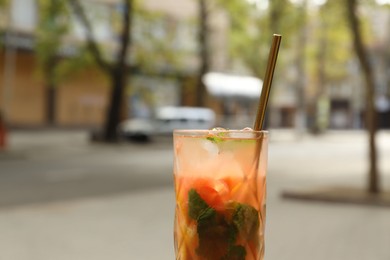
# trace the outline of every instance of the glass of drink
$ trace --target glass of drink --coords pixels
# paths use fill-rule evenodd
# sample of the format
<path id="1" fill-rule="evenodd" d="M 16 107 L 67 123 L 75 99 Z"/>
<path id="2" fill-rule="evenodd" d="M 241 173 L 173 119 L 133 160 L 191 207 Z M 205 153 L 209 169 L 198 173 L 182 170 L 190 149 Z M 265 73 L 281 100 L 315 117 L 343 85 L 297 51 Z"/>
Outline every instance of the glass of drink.
<path id="1" fill-rule="evenodd" d="M 266 193 L 266 180 L 268 131 L 215 129 L 217 130 L 174 130 L 174 178 L 176 202 L 174 230 L 175 252 L 177 260 L 194 260 L 198 259 L 213 260 L 262 260 L 264 256 L 264 236 Z"/>

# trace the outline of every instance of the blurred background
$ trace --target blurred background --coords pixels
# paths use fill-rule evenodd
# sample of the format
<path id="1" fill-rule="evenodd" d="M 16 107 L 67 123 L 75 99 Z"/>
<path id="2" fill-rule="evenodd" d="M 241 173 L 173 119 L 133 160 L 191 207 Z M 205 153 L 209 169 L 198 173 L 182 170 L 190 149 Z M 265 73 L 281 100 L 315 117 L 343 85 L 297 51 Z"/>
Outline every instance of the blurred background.
<path id="1" fill-rule="evenodd" d="M 266 259 L 347 259 L 390 260 L 390 112 L 390 0 L 180 0 L 0 0 L 0 260 L 93 259 L 173 259 L 173 220 L 174 198 L 172 182 L 172 129 L 221 126 L 238 129 L 253 125 L 273 32 L 283 35 L 264 127 L 270 130 Z"/>

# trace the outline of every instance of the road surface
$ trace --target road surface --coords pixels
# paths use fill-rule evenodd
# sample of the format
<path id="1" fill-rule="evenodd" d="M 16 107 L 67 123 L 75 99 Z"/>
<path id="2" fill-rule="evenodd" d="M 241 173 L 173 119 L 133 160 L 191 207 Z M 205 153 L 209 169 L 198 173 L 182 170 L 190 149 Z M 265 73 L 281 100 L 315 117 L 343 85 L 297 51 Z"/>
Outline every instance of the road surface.
<path id="1" fill-rule="evenodd" d="M 161 139 L 146 145 L 125 143 L 118 145 L 89 144 L 87 133 L 76 131 L 47 131 L 43 132 L 16 132 L 11 137 L 11 147 L 9 151 L 0 154 L 0 260 L 65 260 L 148 259 L 169 260 L 174 259 L 172 234 L 174 199 L 172 180 L 172 149 L 170 139 Z M 283 199 L 280 195 L 285 189 L 301 189 L 333 185 L 365 188 L 366 176 L 366 138 L 363 132 L 344 132 L 330 133 L 316 138 L 306 135 L 298 139 L 292 132 L 275 132 L 270 135 L 266 239 L 266 260 L 390 260 L 390 208 L 295 201 Z M 383 188 L 390 190 L 390 132 L 384 132 L 379 135 L 380 165 Z"/>

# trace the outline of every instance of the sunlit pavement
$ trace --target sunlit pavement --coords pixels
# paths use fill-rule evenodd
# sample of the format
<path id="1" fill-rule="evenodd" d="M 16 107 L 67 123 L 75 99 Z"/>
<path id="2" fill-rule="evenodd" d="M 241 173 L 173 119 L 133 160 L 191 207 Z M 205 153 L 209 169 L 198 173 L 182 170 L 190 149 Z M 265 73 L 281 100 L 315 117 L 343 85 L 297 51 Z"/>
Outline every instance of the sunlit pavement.
<path id="1" fill-rule="evenodd" d="M 79 131 L 46 131 L 42 132 L 17 132 L 11 135 L 11 146 L 6 153 L 0 153 L 0 260 L 69 260 L 174 259 L 172 230 L 173 224 L 172 152 L 169 138 L 165 138 L 146 145 L 125 143 L 120 145 L 89 144 L 87 134 Z M 285 190 L 332 186 L 365 187 L 367 164 L 367 139 L 364 132 L 332 132 L 316 137 L 307 135 L 297 136 L 292 131 L 271 131 L 271 140 L 269 150 L 269 162 L 266 239 L 266 260 L 273 260 L 350 260 L 390 260 L 390 208 L 337 204 L 331 204 L 285 200 L 279 195 Z M 390 190 L 390 132 L 381 132 L 378 137 L 380 159 L 379 164 L 383 189 Z"/>

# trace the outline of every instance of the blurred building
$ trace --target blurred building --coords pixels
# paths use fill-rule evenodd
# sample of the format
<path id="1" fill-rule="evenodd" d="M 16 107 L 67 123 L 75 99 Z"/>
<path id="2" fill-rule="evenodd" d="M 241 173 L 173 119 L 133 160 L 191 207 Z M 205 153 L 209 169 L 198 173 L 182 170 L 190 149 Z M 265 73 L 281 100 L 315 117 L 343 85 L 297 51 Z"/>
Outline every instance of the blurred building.
<path id="1" fill-rule="evenodd" d="M 370 22 L 373 35 L 371 40 L 366 39 L 369 55 L 369 59 L 373 69 L 375 84 L 375 90 L 376 94 L 374 102 L 378 116 L 378 128 L 390 128 L 390 53 L 388 47 L 390 43 L 390 13 L 386 9 L 375 7 L 366 7 L 364 10 L 365 16 Z M 330 105 L 330 118 L 329 127 L 336 129 L 355 128 L 361 128 L 365 127 L 366 88 L 364 77 L 360 69 L 359 60 L 356 58 L 349 62 L 348 67 L 349 76 L 337 85 L 332 85 L 327 87 Z"/>
<path id="2" fill-rule="evenodd" d="M 374 32 L 378 41 L 373 45 L 372 50 L 373 62 L 375 65 L 375 77 L 377 89 L 376 107 L 378 114 L 378 127 L 390 129 L 390 48 L 389 50 L 390 42 L 390 14 L 388 9 L 372 10 L 370 8 L 370 16 L 372 20 Z"/>
<path id="3" fill-rule="evenodd" d="M 21 126 L 38 127 L 46 124 L 46 102 L 48 91 L 36 50 L 36 36 L 39 14 L 39 10 L 34 0 L 11 0 L 8 7 L 1 10 L 3 18 L 0 25 L 1 30 L 0 75 L 0 102 L 1 108 L 6 115 L 8 123 L 12 126 Z M 78 71 L 70 77 L 60 81 L 55 88 L 55 112 L 56 124 L 63 126 L 93 125 L 103 120 L 108 89 L 105 77 L 97 68 L 90 68 Z M 69 33 L 63 37 L 64 41 L 58 50 L 58 56 L 62 59 L 67 59 L 77 55 L 80 44 L 85 38 L 81 25 L 72 19 Z M 103 19 L 96 27 L 95 34 L 97 39 L 108 44 L 112 39 L 112 35 Z M 98 3 L 95 10 L 109 10 L 110 4 Z"/>
<path id="4" fill-rule="evenodd" d="M 175 67 L 165 62 L 159 62 L 158 55 L 148 57 L 151 61 L 146 68 L 139 66 L 136 55 L 132 55 L 129 62 L 136 70 L 132 78 L 132 87 L 128 92 L 132 107 L 129 108 L 132 113 L 147 113 L 150 106 L 190 104 L 191 89 L 198 66 L 197 49 L 197 3 L 191 0 L 175 1 L 144 0 L 142 4 L 143 9 L 158 14 L 158 19 L 147 20 L 135 12 L 133 30 L 133 41 L 140 43 L 147 49 L 149 42 L 143 36 L 147 33 L 156 39 L 167 37 L 171 40 L 169 48 L 181 54 L 179 65 Z M 10 0 L 8 7 L 0 8 L 0 31 L 1 35 L 0 46 L 0 108 L 6 116 L 8 123 L 13 126 L 46 126 L 47 102 L 48 91 L 36 51 L 36 38 L 40 14 L 35 0 Z M 93 126 L 100 125 L 104 118 L 110 86 L 104 74 L 95 66 L 87 66 L 58 81 L 55 90 L 55 124 L 61 126 Z M 117 47 L 118 27 L 114 18 L 121 9 L 121 0 L 81 0 L 88 14 L 92 18 L 95 37 L 109 58 Z M 210 26 L 213 31 L 211 42 L 212 70 L 224 70 L 226 55 L 226 35 L 227 21 L 222 13 L 217 12 L 210 18 Z M 70 28 L 58 50 L 61 59 L 70 59 L 78 55 L 80 48 L 86 39 L 84 28 L 72 14 L 70 20 Z M 134 46 L 130 53 L 140 53 Z M 182 89 L 189 89 L 186 96 Z"/>
<path id="5" fill-rule="evenodd" d="M 8 7 L 0 7 L 0 109 L 5 115 L 10 125 L 36 127 L 47 125 L 48 98 L 54 93 L 54 102 L 55 126 L 100 126 L 104 119 L 110 85 L 106 76 L 97 66 L 83 66 L 67 76 L 57 81 L 54 91 L 48 89 L 37 51 L 37 35 L 40 13 L 35 0 L 10 0 Z M 134 14 L 132 38 L 134 43 L 130 51 L 129 64 L 133 68 L 131 82 L 127 92 L 129 103 L 127 115 L 137 117 L 150 117 L 154 107 L 169 105 L 194 105 L 196 76 L 199 65 L 197 31 L 198 3 L 193 0 L 142 0 L 142 11 Z M 307 99 L 301 109 L 295 85 L 311 85 L 306 79 L 298 82 L 294 63 L 273 88 L 270 105 L 269 125 L 273 127 L 293 127 L 299 125 L 308 126 L 313 120 L 323 128 L 343 129 L 348 128 L 360 128 L 364 126 L 365 94 L 364 81 L 360 74 L 358 60 L 350 60 L 347 68 L 349 76 L 338 82 L 329 83 L 324 87 L 325 91 L 321 98 L 312 102 L 313 96 L 308 88 L 304 94 Z M 390 127 L 390 54 L 388 50 L 390 43 L 390 16 L 387 10 L 367 9 L 367 16 L 373 24 L 376 42 L 370 42 L 371 60 L 375 67 L 377 92 L 376 104 L 379 115 L 379 122 L 382 127 Z M 87 11 L 87 15 L 93 22 L 93 32 L 107 59 L 112 58 L 118 45 L 118 20 L 114 18 L 120 13 L 122 8 L 120 0 L 80 0 Z M 211 72 L 229 72 L 228 45 L 229 20 L 222 10 L 213 9 L 209 24 L 211 32 L 210 36 Z M 229 125 L 234 120 L 232 127 L 248 125 L 253 119 L 257 99 L 253 98 L 211 96 L 207 103 L 219 115 L 226 115 L 219 125 Z M 69 29 L 62 39 L 62 43 L 58 50 L 58 56 L 63 60 L 77 58 L 86 39 L 84 28 L 73 15 L 69 15 Z M 170 54 L 166 57 L 162 55 L 167 49 Z"/>
<path id="6" fill-rule="evenodd" d="M 273 122 L 272 126 L 281 127 L 296 127 L 299 123 L 299 107 L 303 106 L 305 115 L 303 125 L 315 131 L 329 129 L 360 129 L 365 127 L 366 93 L 365 79 L 358 60 L 353 49 L 353 44 L 349 42 L 349 47 L 353 53 L 352 57 L 345 66 L 339 69 L 345 70 L 345 75 L 333 81 L 327 80 L 319 81 L 319 76 L 314 73 L 311 79 L 306 75 L 298 75 L 296 64 L 292 64 L 287 69 L 282 81 L 273 90 L 274 99 L 272 104 L 275 112 L 272 116 Z M 378 117 L 378 128 L 390 128 L 390 54 L 389 50 L 390 40 L 390 14 L 387 9 L 372 5 L 362 5 L 361 10 L 363 25 L 371 24 L 372 33 L 369 38 L 364 38 L 369 56 L 369 60 L 374 74 L 376 96 L 374 101 Z M 305 86 L 305 100 L 301 106 L 297 92 L 298 86 Z M 326 74 L 321 76 L 326 79 Z M 303 81 L 298 79 L 303 76 Z"/>

